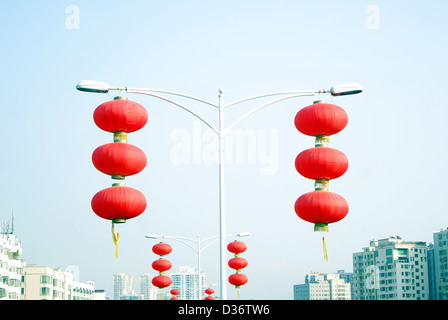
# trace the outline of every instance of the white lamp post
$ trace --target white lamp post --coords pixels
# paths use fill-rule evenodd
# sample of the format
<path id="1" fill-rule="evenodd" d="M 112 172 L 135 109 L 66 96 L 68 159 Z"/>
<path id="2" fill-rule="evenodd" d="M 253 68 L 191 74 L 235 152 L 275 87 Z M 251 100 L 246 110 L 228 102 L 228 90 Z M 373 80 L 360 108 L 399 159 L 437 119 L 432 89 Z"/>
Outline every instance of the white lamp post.
<path id="1" fill-rule="evenodd" d="M 161 99 L 177 106 L 192 114 L 213 130 L 217 134 L 219 143 L 219 212 L 220 244 L 220 295 L 222 300 L 227 300 L 226 279 L 226 265 L 225 256 L 226 252 L 224 237 L 225 239 L 224 172 L 224 138 L 227 132 L 237 124 L 244 119 L 255 112 L 268 106 L 281 101 L 293 98 L 305 96 L 312 96 L 321 93 L 329 93 L 334 96 L 341 96 L 361 93 L 363 90 L 362 86 L 356 83 L 348 83 L 334 86 L 327 90 L 322 89 L 306 90 L 284 91 L 267 93 L 249 97 L 225 104 L 223 98 L 223 90 L 219 88 L 218 103 L 216 104 L 190 95 L 166 90 L 147 88 L 111 87 L 108 83 L 90 80 L 82 80 L 76 87 L 77 90 L 86 92 L 101 93 L 107 93 L 112 90 L 124 91 L 128 93 L 133 93 L 146 95 Z M 186 106 L 159 94 L 167 94 L 192 99 L 211 106 L 217 108 L 219 112 L 219 124 L 217 128 L 201 116 Z M 240 117 L 226 128 L 224 122 L 224 110 L 229 107 L 248 101 L 269 96 L 282 96 L 253 109 Z"/>
<path id="2" fill-rule="evenodd" d="M 161 238 L 177 240 L 185 244 L 191 248 L 197 253 L 198 259 L 198 300 L 201 300 L 202 290 L 201 273 L 200 275 L 201 269 L 201 254 L 205 249 L 218 240 L 219 236 L 215 236 L 211 237 L 201 240 L 199 233 L 197 236 L 197 240 L 179 236 L 161 236 L 154 234 L 148 234 L 144 237 L 152 239 L 157 239 Z M 235 237 L 233 236 L 241 237 L 250 236 L 250 232 L 242 232 L 242 233 L 226 235 L 225 237 Z M 194 247 L 186 241 L 190 241 L 196 243 L 196 247 Z M 211 241 L 203 247 L 201 247 L 201 244 L 207 241 Z"/>

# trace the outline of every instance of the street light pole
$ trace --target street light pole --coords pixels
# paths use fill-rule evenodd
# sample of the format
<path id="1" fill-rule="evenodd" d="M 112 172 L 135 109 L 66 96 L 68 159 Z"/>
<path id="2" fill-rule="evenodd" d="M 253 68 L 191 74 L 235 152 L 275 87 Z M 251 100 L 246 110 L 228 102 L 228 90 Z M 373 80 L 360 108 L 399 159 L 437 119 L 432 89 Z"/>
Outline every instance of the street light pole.
<path id="1" fill-rule="evenodd" d="M 221 235 L 217 236 L 210 237 L 203 240 L 200 239 L 200 234 L 197 235 L 197 240 L 179 236 L 161 236 L 154 234 L 147 234 L 146 237 L 151 239 L 164 238 L 175 240 L 183 243 L 193 249 L 197 253 L 198 263 L 198 300 L 201 300 L 202 291 L 201 272 L 201 255 L 202 251 L 203 251 L 217 240 L 222 238 L 233 237 L 235 236 L 240 237 L 250 236 L 250 232 L 242 232 L 242 233 L 226 235 L 222 236 Z M 200 243 L 212 240 L 202 248 Z M 196 242 L 196 248 L 189 243 L 186 241 Z"/>
<path id="2" fill-rule="evenodd" d="M 146 88 L 112 87 L 107 83 L 103 82 L 88 80 L 82 80 L 76 87 L 77 90 L 86 92 L 101 93 L 107 93 L 112 90 L 124 91 L 128 93 L 133 93 L 146 95 L 161 99 L 185 110 L 200 120 L 210 128 L 217 134 L 219 143 L 219 201 L 220 255 L 220 294 L 222 301 L 227 299 L 226 279 L 225 244 L 225 213 L 224 190 L 224 144 L 225 134 L 232 128 L 244 119 L 255 112 L 275 103 L 288 99 L 305 96 L 312 96 L 322 93 L 329 93 L 334 96 L 341 96 L 361 93 L 363 90 L 362 86 L 356 83 L 348 83 L 334 86 L 327 90 L 322 89 L 286 91 L 274 92 L 253 96 L 235 101 L 225 105 L 223 101 L 223 90 L 219 88 L 219 95 L 218 104 L 213 103 L 190 95 L 166 90 Z M 218 129 L 203 117 L 188 107 L 164 96 L 159 93 L 178 96 L 198 101 L 211 106 L 217 108 L 219 112 L 219 124 Z M 283 96 L 253 109 L 245 114 L 225 128 L 224 117 L 224 109 L 248 101 L 272 96 Z"/>
<path id="3" fill-rule="evenodd" d="M 225 240 L 225 214 L 224 191 L 224 113 L 223 94 L 223 90 L 219 88 L 219 148 L 219 213 L 220 247 L 220 295 L 222 300 L 227 300 L 227 290 L 223 289 L 226 283 L 226 261 L 225 257 L 226 253 Z"/>

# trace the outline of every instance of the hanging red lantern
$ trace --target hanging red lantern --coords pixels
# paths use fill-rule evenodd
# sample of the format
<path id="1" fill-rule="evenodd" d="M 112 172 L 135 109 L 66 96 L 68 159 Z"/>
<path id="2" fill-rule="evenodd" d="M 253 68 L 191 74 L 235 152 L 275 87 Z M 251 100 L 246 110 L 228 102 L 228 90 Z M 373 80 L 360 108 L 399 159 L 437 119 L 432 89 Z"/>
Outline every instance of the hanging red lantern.
<path id="1" fill-rule="evenodd" d="M 347 201 L 341 196 L 335 193 L 323 191 L 313 191 L 300 196 L 295 203 L 295 211 L 300 218 L 304 220 L 315 224 L 315 231 L 328 231 L 328 224 L 342 220 L 347 215 L 349 208 Z"/>
<path id="2" fill-rule="evenodd" d="M 145 196 L 140 191 L 126 186 L 122 183 L 115 183 L 112 187 L 101 190 L 92 198 L 91 203 L 92 210 L 100 217 L 104 219 L 111 220 L 115 223 L 122 223 L 129 219 L 135 218 L 145 211 L 147 204 Z"/>
<path id="3" fill-rule="evenodd" d="M 227 247 L 228 251 L 235 254 L 239 254 L 243 252 L 247 249 L 247 247 L 245 243 L 237 240 L 234 241 L 229 243 Z"/>
<path id="4" fill-rule="evenodd" d="M 302 152 L 296 157 L 295 164 L 296 170 L 303 176 L 309 179 L 317 180 L 320 179 L 324 179 L 328 180 L 335 179 L 343 175 L 348 170 L 348 160 L 344 153 L 336 149 L 325 147 L 316 147 L 314 148 L 308 149 Z"/>
<path id="5" fill-rule="evenodd" d="M 211 288 L 209 288 L 205 290 L 205 292 L 208 296 L 205 297 L 204 300 L 215 300 L 215 299 L 212 295 L 214 292 L 215 291 Z"/>
<path id="6" fill-rule="evenodd" d="M 168 260 L 163 258 L 159 258 L 159 259 L 154 261 L 152 264 L 152 268 L 157 271 L 162 272 L 169 270 L 172 266 L 172 263 Z"/>
<path id="7" fill-rule="evenodd" d="M 118 132 L 123 132 L 128 133 L 138 131 L 146 125 L 148 118 L 147 110 L 139 104 L 122 97 L 118 97 L 113 100 L 105 102 L 96 108 L 93 115 L 94 121 L 98 127 L 105 131 L 113 133 Z"/>
<path id="8" fill-rule="evenodd" d="M 344 109 L 338 106 L 320 101 L 318 101 L 311 105 L 303 108 L 297 113 L 294 123 L 297 129 L 303 134 L 311 136 L 327 136 L 335 134 L 339 132 L 345 128 L 348 122 L 348 116 Z"/>
<path id="9" fill-rule="evenodd" d="M 244 268 L 248 265 L 248 261 L 244 258 L 240 257 L 234 257 L 228 261 L 228 266 L 233 269 L 239 270 Z"/>
<path id="10" fill-rule="evenodd" d="M 248 277 L 245 275 L 240 273 L 237 273 L 230 275 L 228 279 L 229 283 L 235 286 L 237 289 L 248 282 Z"/>
<path id="11" fill-rule="evenodd" d="M 159 276 L 155 276 L 152 280 L 152 283 L 154 286 L 159 288 L 162 289 L 171 285 L 172 281 L 169 276 L 163 275 L 157 275 Z"/>
<path id="12" fill-rule="evenodd" d="M 92 155 L 92 161 L 96 169 L 105 174 L 112 176 L 113 179 L 123 179 L 127 176 L 132 176 L 142 171 L 145 167 L 147 163 L 147 159 L 145 153 L 137 147 L 126 143 L 108 143 L 97 148 Z"/>
<path id="13" fill-rule="evenodd" d="M 160 242 L 152 247 L 152 251 L 156 254 L 162 256 L 166 255 L 172 252 L 172 248 L 169 244 L 162 242 Z"/>
<path id="14" fill-rule="evenodd" d="M 177 289 L 172 289 L 171 291 L 170 289 L 170 294 L 171 294 L 174 296 L 169 299 L 171 300 L 180 300 L 179 297 L 176 296 L 181 292 Z"/>

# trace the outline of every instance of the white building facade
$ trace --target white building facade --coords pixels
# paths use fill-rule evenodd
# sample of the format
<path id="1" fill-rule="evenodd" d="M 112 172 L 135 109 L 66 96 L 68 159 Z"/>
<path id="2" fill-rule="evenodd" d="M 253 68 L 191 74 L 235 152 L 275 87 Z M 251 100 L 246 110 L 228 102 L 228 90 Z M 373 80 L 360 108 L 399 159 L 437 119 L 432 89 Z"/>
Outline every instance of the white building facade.
<path id="1" fill-rule="evenodd" d="M 370 242 L 369 247 L 363 249 L 363 252 L 353 253 L 353 291 L 355 300 L 429 300 L 429 288 L 427 254 L 427 247 L 425 242 L 406 242 L 397 236 Z"/>
<path id="2" fill-rule="evenodd" d="M 22 260 L 22 248 L 21 243 L 14 234 L 8 232 L 0 234 L 0 300 L 20 300 L 21 296 L 23 283 L 22 282 L 22 276 L 23 268 L 26 264 L 24 260 Z"/>
<path id="3" fill-rule="evenodd" d="M 186 266 L 179 266 L 179 272 L 170 274 L 172 281 L 171 289 L 177 289 L 181 292 L 176 296 L 181 300 L 199 300 L 199 281 L 201 281 L 202 292 L 201 293 L 201 300 L 205 295 L 205 274 L 201 272 L 200 279 L 197 272 L 194 268 Z"/>
<path id="4" fill-rule="evenodd" d="M 154 275 L 152 275 L 148 273 L 149 274 L 145 274 L 139 275 L 139 292 L 140 294 L 143 298 L 143 300 L 157 300 L 157 296 L 158 288 L 152 285 L 152 280 L 154 277 Z"/>
<path id="5" fill-rule="evenodd" d="M 294 300 L 351 300 L 351 284 L 345 280 L 347 279 L 342 278 L 340 273 L 327 273 L 327 274 L 316 272 L 305 275 L 305 284 L 294 285 L 293 289 L 294 291 Z"/>
<path id="6" fill-rule="evenodd" d="M 23 290 L 22 299 L 27 300 L 94 300 L 95 284 L 91 281 L 84 283 L 74 281 L 72 273 L 63 271 L 59 268 L 55 269 L 45 266 L 28 265 L 23 268 L 24 289 Z"/>

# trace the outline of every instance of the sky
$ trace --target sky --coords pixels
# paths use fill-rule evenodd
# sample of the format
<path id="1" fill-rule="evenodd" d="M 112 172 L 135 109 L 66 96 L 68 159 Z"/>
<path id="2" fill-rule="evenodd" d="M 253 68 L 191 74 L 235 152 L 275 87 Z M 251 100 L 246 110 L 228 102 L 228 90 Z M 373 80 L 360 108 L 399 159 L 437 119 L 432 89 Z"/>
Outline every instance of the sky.
<path id="1" fill-rule="evenodd" d="M 433 232 L 447 228 L 447 153 L 445 138 L 448 134 L 446 93 L 447 83 L 447 1 L 322 1 L 80 1 L 18 1 L 4 5 L 0 14 L 0 32 L 3 45 L 0 51 L 2 134 L 0 221 L 9 220 L 14 209 L 15 233 L 21 241 L 26 263 L 77 271 L 80 282 L 95 281 L 95 289 L 103 289 L 112 297 L 112 274 L 125 273 L 134 275 L 134 291 L 138 291 L 138 275 L 155 272 L 150 265 L 157 257 L 150 249 L 159 241 L 145 238 L 146 233 L 201 239 L 219 236 L 218 171 L 215 154 L 216 136 L 197 118 L 163 99 L 117 91 L 101 94 L 79 92 L 75 87 L 80 80 L 106 81 L 112 86 L 154 88 L 183 93 L 217 103 L 220 87 L 225 103 L 260 94 L 291 90 L 327 89 L 336 84 L 354 82 L 363 85 L 363 93 L 346 97 L 310 96 L 285 100 L 260 110 L 240 122 L 229 133 L 226 147 L 225 182 L 226 232 L 230 235 L 249 231 L 252 236 L 242 239 L 249 247 L 243 255 L 249 263 L 243 271 L 250 281 L 239 290 L 241 299 L 293 300 L 293 285 L 303 283 L 307 272 L 353 271 L 352 255 L 368 246 L 370 241 L 399 235 L 405 241 L 433 242 Z M 100 145 L 112 142 L 112 135 L 98 128 L 92 120 L 95 107 L 119 95 L 142 104 L 150 114 L 146 127 L 128 136 L 128 142 L 144 150 L 149 162 L 142 172 L 126 179 L 126 185 L 142 191 L 149 202 L 144 214 L 115 228 L 120 234 L 117 259 L 109 222 L 96 216 L 89 205 L 93 195 L 115 182 L 94 168 L 91 153 Z M 299 133 L 293 124 L 296 112 L 320 98 L 346 109 L 349 119 L 346 129 L 331 137 L 331 146 L 345 153 L 350 163 L 347 173 L 330 183 L 330 190 L 347 199 L 350 209 L 346 218 L 329 226 L 329 233 L 313 232 L 313 225 L 298 218 L 293 209 L 297 197 L 313 190 L 314 182 L 299 175 L 293 166 L 296 155 L 314 145 L 314 138 Z M 219 284 L 219 245 L 214 241 L 201 255 L 201 269 L 206 273 L 206 285 Z M 173 263 L 172 272 L 185 265 L 197 267 L 197 254 L 182 242 L 164 240 L 172 245 L 173 251 L 167 258 Z M 177 96 L 164 95 L 192 109 L 217 126 L 217 108 Z M 225 119 L 226 127 L 250 110 L 272 100 L 272 96 L 226 108 Z M 329 261 L 323 260 L 322 236 L 326 239 Z M 228 284 L 228 299 L 237 299 L 237 290 Z M 227 267 L 227 276 L 234 272 Z"/>

